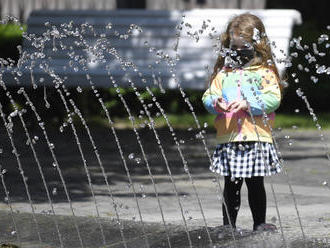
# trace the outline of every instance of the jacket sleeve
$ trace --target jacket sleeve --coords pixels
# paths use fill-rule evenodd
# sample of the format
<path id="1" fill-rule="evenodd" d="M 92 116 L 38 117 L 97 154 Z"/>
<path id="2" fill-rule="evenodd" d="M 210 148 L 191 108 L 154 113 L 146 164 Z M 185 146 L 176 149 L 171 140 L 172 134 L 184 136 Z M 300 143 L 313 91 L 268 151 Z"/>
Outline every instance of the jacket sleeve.
<path id="1" fill-rule="evenodd" d="M 211 85 L 205 92 L 203 95 L 202 99 L 204 106 L 208 112 L 209 112 L 212 114 L 217 114 L 222 111 L 218 109 L 217 109 L 215 104 L 217 99 L 220 97 L 222 97 L 222 92 L 221 73 L 218 73 L 216 77 L 212 80 Z"/>
<path id="2" fill-rule="evenodd" d="M 258 88 L 255 89 L 255 96 L 253 101 L 249 101 L 251 111 L 253 115 L 261 115 L 265 112 L 267 114 L 275 111 L 279 107 L 281 99 L 281 94 L 279 85 L 279 81 L 276 75 L 272 70 L 268 69 L 263 69 L 261 73 L 261 83 Z"/>

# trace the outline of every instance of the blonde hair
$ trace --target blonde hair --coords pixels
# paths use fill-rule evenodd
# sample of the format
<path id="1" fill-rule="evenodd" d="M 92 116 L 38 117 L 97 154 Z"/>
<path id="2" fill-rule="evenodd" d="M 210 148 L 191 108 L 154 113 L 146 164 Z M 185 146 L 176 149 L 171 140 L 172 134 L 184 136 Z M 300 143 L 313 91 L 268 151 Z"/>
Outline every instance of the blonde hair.
<path id="1" fill-rule="evenodd" d="M 220 36 L 221 44 L 221 48 L 229 48 L 231 39 L 234 34 L 240 37 L 249 43 L 253 45 L 255 52 L 255 57 L 250 61 L 250 66 L 259 65 L 265 66 L 274 71 L 274 72 L 279 80 L 280 78 L 278 71 L 273 58 L 269 40 L 266 34 L 264 25 L 260 19 L 256 16 L 249 13 L 246 13 L 233 17 L 228 24 L 226 31 Z M 217 59 L 216 63 L 215 63 L 213 72 L 211 76 L 211 82 L 215 77 L 220 69 L 224 66 L 224 55 L 220 54 Z M 258 35 L 257 40 L 255 38 L 255 31 Z M 282 87 L 280 83 L 281 92 L 282 91 Z"/>

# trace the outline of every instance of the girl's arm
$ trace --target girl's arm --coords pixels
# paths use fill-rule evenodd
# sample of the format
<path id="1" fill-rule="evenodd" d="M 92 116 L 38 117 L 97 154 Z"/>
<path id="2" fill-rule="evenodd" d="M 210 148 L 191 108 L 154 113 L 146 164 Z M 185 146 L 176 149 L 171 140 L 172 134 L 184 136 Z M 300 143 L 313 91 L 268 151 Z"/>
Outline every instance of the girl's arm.
<path id="1" fill-rule="evenodd" d="M 219 72 L 216 77 L 212 80 L 211 85 L 205 92 L 203 95 L 202 99 L 204 106 L 208 112 L 212 113 L 213 114 L 217 114 L 220 112 L 222 112 L 221 108 L 219 108 L 219 99 L 221 103 L 222 95 L 222 90 L 221 77 Z"/>
<path id="2" fill-rule="evenodd" d="M 259 89 L 255 89 L 253 100 L 249 99 L 249 103 L 251 111 L 253 115 L 261 115 L 265 113 L 268 114 L 275 111 L 279 107 L 281 99 L 281 94 L 279 86 L 279 81 L 276 75 L 272 70 L 266 68 L 261 70 L 261 77 L 262 75 L 261 84 Z"/>

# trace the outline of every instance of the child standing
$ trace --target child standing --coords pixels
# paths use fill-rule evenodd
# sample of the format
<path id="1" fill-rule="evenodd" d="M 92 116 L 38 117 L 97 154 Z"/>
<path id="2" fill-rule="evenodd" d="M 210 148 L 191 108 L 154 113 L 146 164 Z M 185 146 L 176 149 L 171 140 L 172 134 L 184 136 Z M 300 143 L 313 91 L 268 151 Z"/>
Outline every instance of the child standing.
<path id="1" fill-rule="evenodd" d="M 211 84 L 204 94 L 202 99 L 206 109 L 211 113 L 216 114 L 215 123 L 218 144 L 213 156 L 213 162 L 210 168 L 212 172 L 219 173 L 224 176 L 224 190 L 223 194 L 225 203 L 222 207 L 224 225 L 232 225 L 235 229 L 237 213 L 240 207 L 240 191 L 244 178 L 248 189 L 248 199 L 254 221 L 253 230 L 275 230 L 277 226 L 266 223 L 266 194 L 264 186 L 264 176 L 270 176 L 281 171 L 279 160 L 273 143 L 271 131 L 274 121 L 274 112 L 279 106 L 281 98 L 281 87 L 279 83 L 279 75 L 273 60 L 270 46 L 263 23 L 257 16 L 247 13 L 235 17 L 230 21 L 225 32 L 221 37 L 222 50 L 214 67 L 214 71 L 211 77 Z"/>

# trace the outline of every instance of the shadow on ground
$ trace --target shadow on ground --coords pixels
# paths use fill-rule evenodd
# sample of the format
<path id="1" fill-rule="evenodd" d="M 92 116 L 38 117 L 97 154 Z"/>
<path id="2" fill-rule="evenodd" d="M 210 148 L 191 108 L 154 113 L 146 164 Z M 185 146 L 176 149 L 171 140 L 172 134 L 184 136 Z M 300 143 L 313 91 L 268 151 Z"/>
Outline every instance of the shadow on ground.
<path id="1" fill-rule="evenodd" d="M 127 173 L 132 177 L 133 183 L 147 185 L 152 183 L 147 166 L 147 162 L 156 183 L 170 182 L 169 169 L 172 175 L 188 179 L 184 169 L 181 152 L 188 164 L 194 179 L 207 178 L 211 181 L 214 177 L 208 170 L 210 161 L 201 140 L 195 137 L 200 132 L 196 129 L 189 130 L 174 130 L 181 149 L 176 146 L 170 131 L 166 128 L 155 130 L 161 141 L 159 145 L 153 131 L 148 128 L 139 129 L 138 132 L 147 161 L 146 162 L 134 131 L 129 129 L 116 130 L 119 142 L 117 143 L 111 129 L 98 126 L 91 126 L 90 130 L 103 166 L 105 171 L 105 175 L 111 187 L 117 185 L 130 185 Z M 105 178 L 103 174 L 94 149 L 85 129 L 77 126 L 77 137 L 74 136 L 70 126 L 65 127 L 63 133 L 57 128 L 45 123 L 50 142 L 54 145 L 54 152 L 71 198 L 75 201 L 83 201 L 92 196 L 84 164 L 84 160 L 90 174 L 90 178 L 96 195 L 107 195 L 106 191 L 97 189 L 105 186 Z M 319 177 L 329 175 L 327 168 L 323 165 L 326 161 L 321 144 L 313 149 L 308 148 L 313 143 L 320 143 L 318 135 L 296 135 L 295 140 L 296 144 L 309 144 L 304 146 L 299 146 L 294 149 L 285 147 L 287 140 L 282 137 L 277 138 L 282 150 L 284 150 L 284 158 L 293 165 L 298 162 L 299 167 L 290 166 L 289 170 L 295 169 L 294 183 L 303 183 L 307 180 L 315 182 L 320 181 Z M 13 136 L 14 144 L 19 154 L 19 158 L 26 178 L 32 200 L 37 203 L 47 201 L 47 197 L 45 187 L 33 153 L 27 142 L 27 138 L 20 123 L 14 121 Z M 28 126 L 31 138 L 35 141 L 34 146 L 37 158 L 40 163 L 49 191 L 56 189 L 56 194 L 52 194 L 52 201 L 57 202 L 68 202 L 63 185 L 46 140 L 39 127 Z M 19 172 L 17 159 L 13 153 L 13 149 L 5 129 L 1 125 L 0 132 L 2 139 L 0 158 L 2 169 L 6 171 L 4 175 L 4 180 L 13 202 L 27 202 L 27 193 L 23 181 L 23 175 Z M 211 156 L 216 144 L 213 132 L 208 130 L 206 136 L 206 142 Z M 114 197 L 132 197 L 132 193 L 124 189 L 120 191 L 113 190 Z M 309 172 L 310 167 L 307 163 L 308 159 L 319 159 L 320 168 L 313 167 L 314 172 Z M 5 191 L 0 189 L 0 199 L 5 200 Z M 159 194 L 166 196 L 174 195 L 173 192 L 164 192 Z M 306 170 L 299 161 L 303 159 L 306 163 Z M 77 141 L 81 146 L 83 155 L 81 155 Z M 308 177 L 304 175 L 299 176 L 304 171 Z M 187 192 L 178 192 L 181 196 Z M 119 145 L 122 152 L 122 157 L 118 147 Z M 149 197 L 156 197 L 150 193 Z M 278 177 L 274 180 L 283 180 Z M 303 182 L 300 177 L 305 178 Z"/>
<path id="2" fill-rule="evenodd" d="M 64 179 L 72 200 L 79 201 L 92 196 L 84 164 L 84 160 L 89 171 L 92 184 L 96 187 L 105 185 L 105 178 L 92 145 L 86 132 L 83 128 L 77 128 L 77 137 L 74 136 L 70 127 L 66 127 L 63 132 L 50 126 L 47 130 L 50 142 L 54 145 L 54 152 Z M 111 186 L 120 183 L 129 183 L 127 172 L 134 179 L 134 183 L 151 184 L 149 173 L 135 134 L 132 130 L 116 130 L 120 144 L 116 143 L 115 139 L 110 129 L 99 127 L 91 127 L 91 133 L 95 142 L 108 181 Z M 47 200 L 46 192 L 36 160 L 37 158 L 40 163 L 49 191 L 56 188 L 56 195 L 52 195 L 54 202 L 67 201 L 63 185 L 50 150 L 42 133 L 35 127 L 30 129 L 30 135 L 35 141 L 34 147 L 36 154 L 36 159 L 28 143 L 24 131 L 17 122 L 14 126 L 13 138 L 15 146 L 19 154 L 19 160 L 24 171 L 24 176 L 27 180 L 28 187 L 33 201 L 40 202 Z M 182 160 L 169 131 L 165 129 L 157 130 L 161 143 L 161 148 L 165 151 L 163 155 L 152 131 L 144 128 L 139 133 L 150 170 L 153 175 L 162 175 L 154 179 L 158 183 L 165 181 L 169 183 L 169 172 L 166 166 L 166 162 L 173 175 L 185 175 Z M 1 166 L 4 171 L 4 179 L 13 202 L 27 202 L 27 195 L 22 176 L 19 169 L 17 159 L 13 153 L 13 147 L 3 126 L 0 130 L 1 137 L 7 137 L 2 140 Z M 177 135 L 179 139 L 187 141 L 181 148 L 192 172 L 197 175 L 200 171 L 208 171 L 208 159 L 199 140 L 195 140 L 196 131 L 179 131 Z M 112 192 L 115 197 L 132 197 L 131 192 Z M 108 193 L 96 190 L 95 195 L 101 195 Z M 5 193 L 1 189 L 0 194 L 1 199 L 5 199 Z M 83 155 L 81 155 L 77 142 L 80 143 Z M 123 157 L 119 151 L 118 144 L 123 151 Z M 167 196 L 174 193 L 163 193 Z M 187 144 L 194 149 L 187 148 Z"/>

